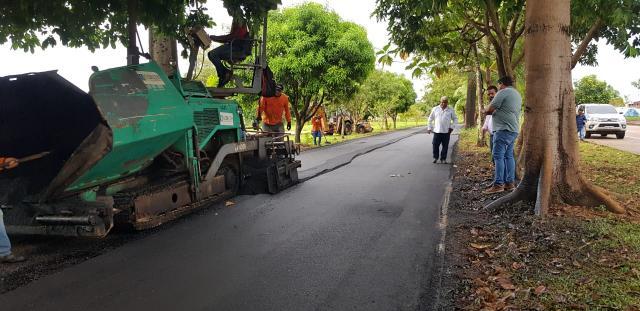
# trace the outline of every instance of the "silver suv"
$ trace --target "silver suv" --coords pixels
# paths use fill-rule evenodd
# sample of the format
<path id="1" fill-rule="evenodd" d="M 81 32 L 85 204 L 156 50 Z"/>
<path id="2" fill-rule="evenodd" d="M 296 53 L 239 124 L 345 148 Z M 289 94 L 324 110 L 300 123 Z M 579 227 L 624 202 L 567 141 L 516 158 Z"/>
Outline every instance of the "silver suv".
<path id="1" fill-rule="evenodd" d="M 625 117 L 617 112 L 613 106 L 608 104 L 582 104 L 578 106 L 577 110 L 584 110 L 587 121 L 585 128 L 586 133 L 585 137 L 589 139 L 592 134 L 599 134 L 604 137 L 610 134 L 615 134 L 618 139 L 622 139 L 624 138 L 627 126 Z"/>

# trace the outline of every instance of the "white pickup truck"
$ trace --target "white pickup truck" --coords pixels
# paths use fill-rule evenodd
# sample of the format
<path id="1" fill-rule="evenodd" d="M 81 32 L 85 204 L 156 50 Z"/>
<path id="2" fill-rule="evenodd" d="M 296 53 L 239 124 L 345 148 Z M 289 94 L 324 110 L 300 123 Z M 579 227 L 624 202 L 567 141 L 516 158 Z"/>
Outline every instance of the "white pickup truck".
<path id="1" fill-rule="evenodd" d="M 592 134 L 599 134 L 604 137 L 610 134 L 615 134 L 618 139 L 624 139 L 627 127 L 626 120 L 624 116 L 618 113 L 614 106 L 607 104 L 580 104 L 576 110 L 584 110 L 587 121 L 585 127 L 586 134 L 585 137 L 590 138 Z"/>

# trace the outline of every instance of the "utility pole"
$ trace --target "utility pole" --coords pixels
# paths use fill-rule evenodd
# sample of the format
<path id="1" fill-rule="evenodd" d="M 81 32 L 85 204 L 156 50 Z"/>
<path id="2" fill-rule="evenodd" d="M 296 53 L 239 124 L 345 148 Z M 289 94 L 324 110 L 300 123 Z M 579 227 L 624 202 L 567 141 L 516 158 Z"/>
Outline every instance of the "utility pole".
<path id="1" fill-rule="evenodd" d="M 137 0 L 128 0 L 127 4 L 128 12 L 128 17 L 127 30 L 128 34 L 127 55 L 127 65 L 135 65 L 139 64 L 139 53 L 138 48 L 136 43 L 137 33 Z"/>

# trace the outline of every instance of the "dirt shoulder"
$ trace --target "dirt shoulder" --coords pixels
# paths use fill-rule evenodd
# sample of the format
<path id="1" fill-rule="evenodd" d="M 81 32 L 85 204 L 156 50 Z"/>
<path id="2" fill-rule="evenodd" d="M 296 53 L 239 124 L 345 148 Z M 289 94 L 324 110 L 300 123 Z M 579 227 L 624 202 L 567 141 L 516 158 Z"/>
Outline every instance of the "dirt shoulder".
<path id="1" fill-rule="evenodd" d="M 628 214 L 619 216 L 610 214 L 602 209 L 597 210 L 568 206 L 556 206 L 546 218 L 542 219 L 531 214 L 529 206 L 512 206 L 500 212 L 488 213 L 481 208 L 496 197 L 482 194 L 482 190 L 491 182 L 492 171 L 487 148 L 476 148 L 472 133 L 463 133 L 460 140 L 449 213 L 449 225 L 447 235 L 443 300 L 449 302 L 441 309 L 490 310 L 640 310 L 640 221 L 636 191 L 640 191 L 637 172 L 629 166 L 623 175 L 619 164 L 628 161 L 632 166 L 640 162 L 629 154 L 617 154 L 617 150 L 598 150 L 604 146 L 582 146 L 585 176 L 598 185 L 614 188 L 623 193 L 613 195 L 627 206 Z M 602 157 L 593 163 L 590 157 L 595 154 L 613 157 L 604 162 Z M 611 180 L 625 179 L 624 185 L 619 187 Z M 612 173 L 611 168 L 617 166 L 618 170 Z"/>

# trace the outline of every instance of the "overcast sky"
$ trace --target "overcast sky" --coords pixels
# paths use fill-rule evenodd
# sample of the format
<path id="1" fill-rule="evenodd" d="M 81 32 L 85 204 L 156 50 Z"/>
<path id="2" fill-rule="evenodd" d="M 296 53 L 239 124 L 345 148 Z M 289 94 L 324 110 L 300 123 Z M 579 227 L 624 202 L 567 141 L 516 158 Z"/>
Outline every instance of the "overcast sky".
<path id="1" fill-rule="evenodd" d="M 9 44 L 0 45 L 0 76 L 30 72 L 53 70 L 58 70 L 61 75 L 84 90 L 88 90 L 88 79 L 91 73 L 90 66 L 95 65 L 102 69 L 107 68 L 121 66 L 126 62 L 126 50 L 123 46 L 113 49 L 97 50 L 94 54 L 84 48 L 68 48 L 59 46 L 45 50 L 37 50 L 34 54 L 26 53 L 21 50 L 11 50 Z M 632 59 L 626 59 L 603 42 L 600 42 L 597 67 L 588 67 L 578 66 L 573 72 L 573 79 L 576 80 L 588 74 L 596 74 L 598 78 L 607 82 L 630 100 L 640 100 L 640 91 L 632 86 L 631 82 L 640 78 L 640 58 Z M 375 48 L 380 50 L 388 41 L 385 22 L 378 22 L 370 16 L 375 6 L 375 0 L 314 0 L 319 3 L 338 13 L 343 19 L 357 23 L 365 27 L 369 38 Z M 220 0 L 210 1 L 208 3 L 209 12 L 214 18 L 218 25 L 210 31 L 217 34 L 224 33 L 229 27 L 231 21 L 223 8 Z M 391 68 L 384 68 L 404 75 L 411 79 L 411 72 L 403 70 L 407 63 L 397 60 Z M 423 95 L 424 85 L 429 82 L 425 79 L 413 79 L 415 89 L 419 96 Z M 283 0 L 283 7 L 294 6 L 307 1 L 302 0 Z M 145 51 L 148 51 L 145 31 L 140 32 Z M 181 68 L 186 64 L 186 60 L 181 60 Z"/>

